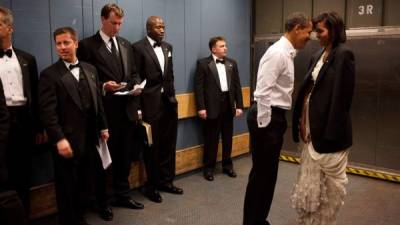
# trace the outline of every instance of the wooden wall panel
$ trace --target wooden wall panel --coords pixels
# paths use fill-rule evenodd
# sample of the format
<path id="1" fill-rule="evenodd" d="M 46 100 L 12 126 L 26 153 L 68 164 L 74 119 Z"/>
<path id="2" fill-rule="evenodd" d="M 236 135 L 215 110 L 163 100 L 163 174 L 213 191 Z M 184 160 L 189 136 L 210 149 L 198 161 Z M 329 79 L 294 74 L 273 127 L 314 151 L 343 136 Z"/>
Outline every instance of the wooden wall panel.
<path id="1" fill-rule="evenodd" d="M 179 94 L 176 96 L 179 104 L 178 105 L 178 118 L 181 119 L 193 117 L 197 116 L 197 112 L 195 100 L 194 93 L 187 93 L 183 94 Z M 243 103 L 245 108 L 248 108 L 250 105 L 250 88 L 248 87 L 243 87 L 242 90 Z"/>

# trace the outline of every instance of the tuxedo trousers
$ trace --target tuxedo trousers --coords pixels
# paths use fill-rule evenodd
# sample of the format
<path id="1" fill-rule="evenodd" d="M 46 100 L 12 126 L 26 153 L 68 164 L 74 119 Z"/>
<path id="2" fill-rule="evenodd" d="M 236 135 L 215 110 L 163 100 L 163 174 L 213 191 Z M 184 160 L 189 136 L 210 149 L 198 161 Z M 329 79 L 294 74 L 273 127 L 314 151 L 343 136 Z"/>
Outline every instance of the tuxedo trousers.
<path id="1" fill-rule="evenodd" d="M 250 135 L 250 139 L 252 159 L 252 167 L 249 175 L 244 202 L 244 208 L 243 225 L 266 225 L 270 223 L 267 220 L 273 198 L 277 176 L 280 152 L 283 144 L 283 136 L 286 130 L 287 126 L 285 115 L 285 110 L 276 107 L 272 107 L 271 121 L 265 128 L 259 128 L 257 124 L 257 104 L 253 103 L 248 112 L 247 121 Z"/>
<path id="2" fill-rule="evenodd" d="M 229 100 L 229 94 L 227 93 L 221 97 L 220 106 L 220 112 L 217 117 L 211 119 L 207 118 L 204 122 L 203 130 L 204 144 L 204 150 L 203 163 L 206 169 L 210 170 L 214 170 L 216 163 L 218 150 L 218 146 L 220 135 L 222 140 L 222 164 L 223 168 L 228 169 L 232 169 L 232 162 L 231 158 L 232 148 L 233 124 L 233 117 Z"/>
<path id="3" fill-rule="evenodd" d="M 177 133 L 177 121 L 178 121 L 176 105 L 171 104 L 167 99 L 162 99 L 161 108 L 156 118 L 150 121 L 146 121 L 151 125 L 152 132 L 153 144 L 151 147 L 145 149 L 143 153 L 148 181 L 147 180 L 146 188 L 157 188 L 158 186 L 172 183 L 175 176 L 176 147 Z"/>
<path id="4" fill-rule="evenodd" d="M 130 187 L 128 177 L 129 177 L 132 159 L 132 155 L 138 150 L 135 147 L 135 131 L 136 123 L 129 120 L 126 110 L 127 106 L 128 96 L 116 96 L 108 93 L 103 99 L 104 109 L 106 114 L 110 136 L 108 141 L 108 145 L 112 161 L 111 170 L 112 168 L 112 178 L 114 197 L 117 199 L 125 199 L 130 198 Z"/>
<path id="5" fill-rule="evenodd" d="M 106 186 L 105 185 L 105 172 L 103 169 L 100 157 L 94 145 L 87 145 L 87 148 L 81 152 L 74 152 L 74 157 L 70 159 L 66 159 L 60 156 L 56 149 L 54 152 L 55 184 L 56 198 L 58 209 L 59 225 L 75 225 L 82 221 L 84 213 L 90 205 L 90 196 L 92 196 L 92 190 L 95 189 L 96 199 L 101 208 L 106 200 L 104 196 Z"/>
<path id="6" fill-rule="evenodd" d="M 10 124 L 8 141 L 6 153 L 6 161 L 8 172 L 9 189 L 15 190 L 20 198 L 27 214 L 29 215 L 30 201 L 30 184 L 32 165 L 32 155 L 34 140 L 33 123 L 31 115 L 27 107 L 23 106 L 12 106 L 8 108 L 10 115 Z"/>

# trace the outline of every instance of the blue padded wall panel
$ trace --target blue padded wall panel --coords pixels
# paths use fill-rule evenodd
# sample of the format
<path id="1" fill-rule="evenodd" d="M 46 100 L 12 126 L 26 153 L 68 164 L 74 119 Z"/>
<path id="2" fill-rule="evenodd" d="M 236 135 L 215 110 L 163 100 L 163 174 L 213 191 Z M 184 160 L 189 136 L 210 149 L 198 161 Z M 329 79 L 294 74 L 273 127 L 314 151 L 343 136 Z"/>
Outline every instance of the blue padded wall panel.
<path id="1" fill-rule="evenodd" d="M 184 92 L 186 84 L 185 82 L 186 78 L 185 69 L 185 0 L 168 0 L 168 4 L 166 4 L 166 10 L 165 8 L 166 15 L 164 19 L 166 26 L 166 41 L 172 44 L 173 48 L 173 57 L 175 82 L 174 82 L 177 94 Z"/>
<path id="2" fill-rule="evenodd" d="M 7 7 L 7 8 L 11 8 L 11 0 L 0 0 L 0 6 Z"/>
<path id="3" fill-rule="evenodd" d="M 209 48 L 206 46 L 202 46 L 201 37 L 201 16 L 202 14 L 200 9 L 202 4 L 201 1 L 195 0 L 186 0 L 185 5 L 185 43 L 184 41 L 185 49 L 185 83 L 184 87 L 183 92 L 192 92 L 193 90 L 195 69 L 196 69 L 196 63 L 198 59 L 205 56 L 200 53 L 202 48 Z"/>
<path id="4" fill-rule="evenodd" d="M 196 118 L 189 118 L 191 119 L 187 119 L 181 120 L 179 121 L 178 132 L 178 136 L 177 140 L 176 149 L 182 149 L 198 145 L 203 143 L 202 127 L 200 121 L 200 119 Z"/>
<path id="5" fill-rule="evenodd" d="M 142 13 L 143 4 L 142 0 L 118 0 L 118 4 L 124 9 L 125 15 L 124 19 L 124 23 L 120 32 L 121 36 L 127 39 L 132 43 L 143 38 L 145 32 L 143 24 L 144 19 Z"/>
<path id="6" fill-rule="evenodd" d="M 50 25 L 51 31 L 50 29 L 51 35 L 57 28 L 62 27 L 69 26 L 75 29 L 78 33 L 79 39 L 83 39 L 83 19 L 82 0 L 70 0 L 68 1 L 50 1 Z M 55 45 L 51 43 L 52 50 L 53 62 L 57 61 L 59 57 L 58 56 L 55 50 Z"/>
<path id="7" fill-rule="evenodd" d="M 154 16 L 152 15 L 159 16 L 165 19 L 166 13 L 166 8 L 167 0 L 143 0 L 143 27 L 145 27 L 146 19 L 150 16 Z"/>
<path id="8" fill-rule="evenodd" d="M 236 4 L 232 4 L 232 25 L 233 23 L 232 31 L 230 39 L 231 40 L 228 44 L 229 51 L 228 55 L 236 60 L 238 64 L 239 73 L 242 87 L 249 86 L 250 84 L 250 41 L 251 7 L 249 1 L 237 1 Z"/>
<path id="9" fill-rule="evenodd" d="M 93 35 L 94 31 L 94 26 L 93 7 L 92 0 L 82 0 L 82 4 L 83 26 L 83 37 L 87 37 Z"/>
<path id="10" fill-rule="evenodd" d="M 14 46 L 35 55 L 38 63 L 39 70 L 40 70 L 48 66 L 51 62 L 51 48 L 52 42 L 50 26 L 49 1 L 47 0 L 23 1 L 25 0 L 13 0 L 11 6 L 14 16 L 14 25 L 15 29 L 13 37 L 14 37 Z"/>

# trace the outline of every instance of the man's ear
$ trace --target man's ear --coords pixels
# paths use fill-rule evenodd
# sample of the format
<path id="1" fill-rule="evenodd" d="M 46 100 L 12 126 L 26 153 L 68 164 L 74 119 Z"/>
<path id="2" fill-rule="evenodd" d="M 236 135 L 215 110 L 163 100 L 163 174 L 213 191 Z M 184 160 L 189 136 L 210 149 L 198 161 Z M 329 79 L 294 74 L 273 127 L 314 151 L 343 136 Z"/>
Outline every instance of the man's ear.
<path id="1" fill-rule="evenodd" d="M 13 33 L 14 31 L 14 26 L 13 25 L 9 25 L 9 29 L 10 33 Z"/>
<path id="2" fill-rule="evenodd" d="M 298 33 L 301 28 L 299 24 L 295 25 L 295 27 L 293 29 L 293 31 L 296 33 L 294 34 L 298 34 Z"/>

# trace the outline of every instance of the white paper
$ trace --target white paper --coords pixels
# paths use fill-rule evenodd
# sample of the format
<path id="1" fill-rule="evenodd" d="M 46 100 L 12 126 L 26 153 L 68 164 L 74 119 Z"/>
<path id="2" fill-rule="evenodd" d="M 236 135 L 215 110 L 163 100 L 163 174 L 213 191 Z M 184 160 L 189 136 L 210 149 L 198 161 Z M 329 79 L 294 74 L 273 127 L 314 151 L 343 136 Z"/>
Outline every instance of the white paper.
<path id="1" fill-rule="evenodd" d="M 139 85 L 135 85 L 133 89 L 129 91 L 123 91 L 115 92 L 114 95 L 133 95 L 134 93 L 135 92 L 139 90 L 141 91 L 145 86 L 147 81 L 146 80 L 146 79 L 142 81 Z"/>
<path id="2" fill-rule="evenodd" d="M 99 145 L 96 146 L 96 147 L 101 159 L 103 168 L 106 169 L 110 166 L 112 162 L 108 147 L 107 142 L 103 140 L 100 137 L 99 141 Z"/>

